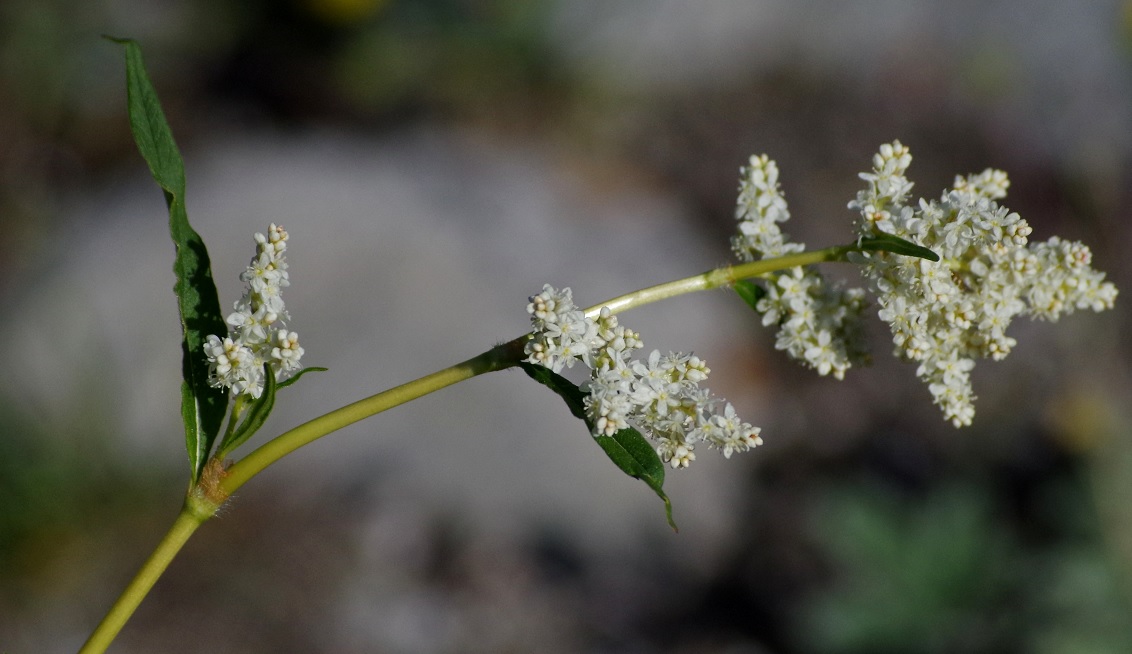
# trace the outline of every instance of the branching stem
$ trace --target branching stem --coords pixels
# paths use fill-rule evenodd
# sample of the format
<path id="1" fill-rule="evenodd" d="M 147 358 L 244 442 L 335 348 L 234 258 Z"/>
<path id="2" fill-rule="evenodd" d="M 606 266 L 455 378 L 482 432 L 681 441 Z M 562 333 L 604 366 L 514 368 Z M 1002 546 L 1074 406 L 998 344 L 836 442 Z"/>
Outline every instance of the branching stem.
<path id="1" fill-rule="evenodd" d="M 82 648 L 79 654 L 96 654 L 104 652 L 182 547 L 199 526 L 213 515 L 226 498 L 267 467 L 299 448 L 348 425 L 451 385 L 485 373 L 513 367 L 525 358 L 524 346 L 530 335 L 524 335 L 463 362 L 344 406 L 283 433 L 224 470 L 222 461 L 213 459 L 198 485 L 190 490 L 184 506 L 171 528 Z M 823 262 L 844 260 L 845 254 L 860 248 L 848 245 L 714 269 L 705 273 L 636 291 L 586 309 L 586 316 L 594 317 L 604 306 L 617 313 L 691 292 L 729 286 L 742 279 L 764 276 L 771 272 Z"/>

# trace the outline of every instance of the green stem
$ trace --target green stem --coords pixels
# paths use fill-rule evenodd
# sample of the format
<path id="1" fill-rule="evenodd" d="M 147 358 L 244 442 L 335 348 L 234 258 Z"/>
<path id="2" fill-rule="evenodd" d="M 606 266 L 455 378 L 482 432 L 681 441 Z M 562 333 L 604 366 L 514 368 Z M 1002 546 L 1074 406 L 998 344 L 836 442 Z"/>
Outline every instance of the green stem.
<path id="1" fill-rule="evenodd" d="M 78 654 L 99 654 L 105 651 L 180 550 L 197 528 L 215 512 L 215 505 L 189 497 L 172 526 L 80 650 Z"/>
<path id="2" fill-rule="evenodd" d="M 523 358 L 525 335 L 464 362 L 358 401 L 314 419 L 278 436 L 232 465 L 220 483 L 220 489 L 226 494 L 230 494 L 272 464 L 293 451 L 345 426 L 445 387 L 481 374 L 514 366 Z M 593 317 L 605 306 L 615 313 L 687 293 L 730 285 L 741 279 L 760 276 L 770 272 L 828 261 L 843 260 L 845 252 L 857 249 L 853 246 L 839 246 L 817 251 L 806 252 L 716 269 L 694 276 L 636 291 L 587 309 L 586 315 Z"/>
<path id="3" fill-rule="evenodd" d="M 513 366 L 523 357 L 525 336 L 503 344 L 464 362 L 369 397 L 331 412 L 284 433 L 257 449 L 224 472 L 216 458 L 206 467 L 200 482 L 191 490 L 183 508 L 169 531 L 85 643 L 79 654 L 98 654 L 105 651 L 175 556 L 199 526 L 212 516 L 229 495 L 261 471 L 284 456 L 322 436 L 367 417 L 476 375 Z"/>
<path id="4" fill-rule="evenodd" d="M 592 318 L 599 314 L 603 307 L 608 307 L 614 314 L 662 300 L 693 292 L 729 286 L 739 280 L 762 276 L 768 273 L 806 265 L 832 261 L 844 261 L 845 254 L 860 249 L 853 245 L 833 247 L 811 252 L 805 252 L 714 269 L 699 275 L 669 282 L 629 293 L 586 309 L 586 315 Z"/>
<path id="5" fill-rule="evenodd" d="M 228 496 L 270 465 L 299 448 L 348 425 L 448 386 L 484 373 L 512 367 L 524 358 L 524 347 L 529 335 L 524 335 L 463 362 L 342 407 L 290 430 L 263 445 L 224 471 L 218 458 L 211 461 L 199 484 L 191 490 L 184 507 L 168 533 L 87 641 L 79 654 L 101 653 L 106 649 L 180 549 L 200 525 L 211 517 Z M 858 250 L 856 246 L 848 245 L 807 252 L 716 269 L 691 277 L 647 288 L 615 298 L 585 310 L 592 317 L 605 307 L 616 313 L 687 293 L 730 285 L 741 279 L 763 276 L 771 272 L 823 262 L 844 260 L 846 252 Z"/>
<path id="6" fill-rule="evenodd" d="M 345 426 L 445 387 L 481 374 L 514 366 L 524 358 L 523 346 L 527 339 L 525 335 L 464 362 L 350 404 L 301 425 L 273 439 L 231 466 L 219 485 L 224 494 L 230 494 L 272 464 L 293 451 Z M 715 269 L 702 274 L 635 291 L 587 309 L 586 314 L 592 317 L 605 307 L 616 313 L 683 294 L 731 285 L 737 280 L 764 275 L 770 272 L 828 261 L 843 260 L 845 253 L 857 249 L 851 246 L 840 246 Z"/>
<path id="7" fill-rule="evenodd" d="M 463 362 L 350 404 L 314 419 L 278 436 L 232 465 L 220 483 L 221 490 L 229 495 L 267 467 L 293 451 L 325 435 L 368 417 L 453 384 L 481 374 L 514 366 L 523 358 L 525 336 L 501 345 Z"/>

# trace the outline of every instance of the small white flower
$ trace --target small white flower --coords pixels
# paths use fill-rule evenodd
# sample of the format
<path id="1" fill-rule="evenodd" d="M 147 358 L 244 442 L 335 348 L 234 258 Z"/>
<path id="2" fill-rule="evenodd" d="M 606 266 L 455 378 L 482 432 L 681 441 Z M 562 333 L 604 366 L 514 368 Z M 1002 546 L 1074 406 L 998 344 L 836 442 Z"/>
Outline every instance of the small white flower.
<path id="1" fill-rule="evenodd" d="M 828 331 L 823 330 L 819 332 L 815 343 L 805 350 L 804 355 L 806 360 L 820 375 L 825 376 L 835 369 L 839 360 L 838 353 L 833 349 L 831 336 Z"/>
<path id="2" fill-rule="evenodd" d="M 559 291 L 545 284 L 541 293 L 531 297 L 527 309 L 535 329 L 533 337 L 525 346 L 527 361 L 545 366 L 557 373 L 564 367 L 572 367 L 579 360 L 589 361 L 595 346 L 599 341 L 596 324 L 587 318 L 573 303 L 571 290 L 567 287 Z"/>
<path id="3" fill-rule="evenodd" d="M 297 332 L 280 329 L 275 333 L 275 346 L 271 350 L 271 360 L 279 369 L 278 379 L 282 381 L 301 369 L 300 360 L 305 351 L 299 344 Z"/>
<path id="4" fill-rule="evenodd" d="M 583 385 L 582 389 L 588 392 L 584 402 L 589 416 L 594 423 L 594 436 L 611 436 L 622 430 L 630 427 L 628 420 L 636 408 L 629 393 L 630 385 L 619 370 L 608 370 L 595 371 L 592 378 Z"/>
<path id="5" fill-rule="evenodd" d="M 662 461 L 669 464 L 674 469 L 687 468 L 696 457 L 692 445 L 668 439 L 662 439 L 657 448 L 657 452 Z"/>
<path id="6" fill-rule="evenodd" d="M 236 343 L 229 337 L 221 339 L 217 336 L 211 335 L 207 337 L 204 349 L 214 377 L 215 386 L 229 385 L 239 379 L 246 374 L 246 370 L 253 358 L 251 351 L 243 345 Z"/>
<path id="7" fill-rule="evenodd" d="M 721 449 L 725 458 L 729 458 L 733 452 L 743 452 L 758 446 L 763 442 L 760 436 L 760 429 L 740 420 L 731 404 L 727 403 L 722 414 L 712 414 L 703 429 L 705 440 Z"/>

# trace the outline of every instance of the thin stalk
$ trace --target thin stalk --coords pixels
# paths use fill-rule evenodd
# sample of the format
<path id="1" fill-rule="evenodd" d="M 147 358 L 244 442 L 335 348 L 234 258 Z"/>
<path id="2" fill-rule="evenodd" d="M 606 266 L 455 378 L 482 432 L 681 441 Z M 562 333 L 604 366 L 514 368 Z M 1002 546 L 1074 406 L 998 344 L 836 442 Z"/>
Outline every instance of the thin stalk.
<path id="1" fill-rule="evenodd" d="M 187 501 L 170 529 L 93 632 L 80 650 L 78 654 L 100 654 L 106 650 L 183 546 L 200 525 L 212 515 L 208 510 L 201 511 L 199 506 L 193 506 L 191 499 Z"/>
<path id="2" fill-rule="evenodd" d="M 800 266 L 833 261 L 843 261 L 846 253 L 859 249 L 853 245 L 833 247 L 811 252 L 805 252 L 736 265 L 713 269 L 702 274 L 642 289 L 607 301 L 586 309 L 586 317 L 595 318 L 604 306 L 615 314 L 662 300 L 693 292 L 729 286 L 740 280 L 762 276 L 768 273 Z"/>
<path id="3" fill-rule="evenodd" d="M 363 419 L 453 384 L 487 372 L 503 369 L 517 364 L 522 359 L 525 336 L 496 347 L 471 359 L 350 404 L 314 419 L 276 437 L 231 466 L 220 482 L 220 489 L 225 495 L 230 494 L 267 467 L 293 451 L 323 436 Z"/>

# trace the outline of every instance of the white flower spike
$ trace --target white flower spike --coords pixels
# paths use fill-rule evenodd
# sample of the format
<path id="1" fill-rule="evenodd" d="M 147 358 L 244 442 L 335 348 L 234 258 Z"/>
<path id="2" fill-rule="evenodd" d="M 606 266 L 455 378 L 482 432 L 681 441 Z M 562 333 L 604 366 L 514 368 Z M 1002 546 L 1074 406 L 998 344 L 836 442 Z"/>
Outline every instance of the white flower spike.
<path id="1" fill-rule="evenodd" d="M 767 294 L 758 302 L 757 310 L 763 315 L 763 325 L 779 325 L 776 348 L 822 374 L 841 379 L 852 365 L 864 362 L 866 351 L 860 331 L 860 317 L 867 306 L 862 289 L 847 289 L 829 283 L 813 268 L 796 267 L 776 274 L 776 283 L 766 285 Z M 790 218 L 785 199 L 779 190 L 777 165 L 765 155 L 751 157 L 749 166 L 742 168 L 736 217 L 739 221 L 739 234 L 732 239 L 733 250 L 742 261 L 748 262 L 805 251 L 804 244 L 790 243 L 778 226 Z"/>
<path id="2" fill-rule="evenodd" d="M 210 369 L 210 383 L 215 387 L 228 387 L 233 394 L 259 398 L 263 391 L 264 380 L 263 365 L 269 364 L 277 380 L 285 380 L 302 369 L 300 360 L 305 350 L 299 345 L 297 333 L 281 328 L 289 317 L 281 296 L 281 289 L 289 285 L 288 267 L 284 255 L 289 234 L 281 227 L 271 223 L 267 235 L 255 234 L 256 254 L 239 278 L 246 283 L 244 295 L 234 305 L 234 311 L 225 319 L 231 330 L 227 336 L 211 335 L 204 346 Z"/>

